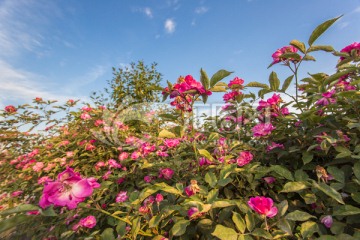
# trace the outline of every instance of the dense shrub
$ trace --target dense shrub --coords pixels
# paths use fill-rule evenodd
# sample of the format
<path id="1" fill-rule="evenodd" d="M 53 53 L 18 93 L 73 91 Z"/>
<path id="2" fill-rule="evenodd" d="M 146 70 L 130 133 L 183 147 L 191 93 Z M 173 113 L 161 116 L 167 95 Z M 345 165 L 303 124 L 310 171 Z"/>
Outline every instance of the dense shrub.
<path id="1" fill-rule="evenodd" d="M 272 65 L 281 64 L 290 69 L 292 75 L 281 83 L 274 71 L 270 73 L 269 84 L 250 82 L 234 76 L 227 84 L 224 79 L 233 73 L 221 69 L 210 78 L 201 69 L 199 82 L 189 75 L 181 77 L 162 91 L 164 99 L 170 98 L 172 109 L 146 104 L 135 104 L 117 109 L 87 105 L 76 111 L 76 101 L 69 100 L 63 107 L 37 97 L 32 105 L 7 106 L 2 113 L 1 132 L 3 149 L 1 155 L 0 237 L 13 239 L 219 239 L 360 239 L 360 213 L 360 116 L 359 79 L 360 43 L 354 43 L 337 52 L 330 46 L 314 45 L 315 40 L 335 22 L 337 18 L 319 25 L 310 36 L 308 46 L 297 40 L 274 52 Z M 312 54 L 317 51 L 329 52 L 338 57 L 334 74 L 314 73 L 303 79 L 298 79 L 298 69 L 303 61 L 314 61 Z M 226 104 L 219 115 L 209 117 L 197 126 L 193 115 L 194 105 L 199 99 L 205 103 L 212 92 L 226 92 L 223 97 Z M 295 97 L 287 91 L 294 79 L 296 88 Z M 261 88 L 257 95 L 243 91 L 252 87 Z M 287 103 L 283 99 L 287 94 L 292 100 Z"/>

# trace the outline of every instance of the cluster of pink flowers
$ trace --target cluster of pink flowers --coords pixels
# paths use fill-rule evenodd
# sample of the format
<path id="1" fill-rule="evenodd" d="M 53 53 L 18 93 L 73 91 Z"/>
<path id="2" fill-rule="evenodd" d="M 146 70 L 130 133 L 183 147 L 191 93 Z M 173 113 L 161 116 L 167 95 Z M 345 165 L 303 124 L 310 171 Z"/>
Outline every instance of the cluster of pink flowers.
<path id="1" fill-rule="evenodd" d="M 271 218 L 275 216 L 278 212 L 278 210 L 276 206 L 273 206 L 274 204 L 272 199 L 262 196 L 256 196 L 258 197 L 253 197 L 249 199 L 248 204 L 250 208 L 259 214 Z"/>
<path id="2" fill-rule="evenodd" d="M 35 156 L 39 154 L 39 149 L 35 149 L 29 153 L 21 155 L 15 159 L 11 160 L 10 163 L 11 165 L 15 165 L 16 164 L 15 168 L 25 170 L 31 168 L 32 165 L 37 163 L 36 162 Z"/>
<path id="3" fill-rule="evenodd" d="M 290 61 L 295 62 L 295 59 L 289 58 L 283 58 L 280 56 L 286 53 L 297 53 L 298 51 L 298 49 L 292 46 L 285 46 L 281 48 L 276 50 L 272 55 L 273 60 L 272 64 L 277 64 L 275 63 L 283 62 L 288 63 Z"/>
<path id="4" fill-rule="evenodd" d="M 234 78 L 234 79 L 229 82 L 228 86 L 232 91 L 225 94 L 224 93 L 223 100 L 226 102 L 232 102 L 236 101 L 237 96 L 242 94 L 243 93 L 239 91 L 243 89 L 243 86 L 244 80 L 237 77 Z"/>
<path id="5" fill-rule="evenodd" d="M 163 195 L 161 194 L 157 194 L 156 197 L 152 196 L 150 196 L 143 201 L 143 205 L 139 207 L 139 213 L 145 215 L 150 214 L 151 216 L 151 209 L 150 209 L 152 205 L 156 202 L 158 206 L 164 199 Z"/>
<path id="6" fill-rule="evenodd" d="M 55 206 L 65 206 L 69 209 L 73 209 L 77 207 L 78 203 L 83 202 L 85 198 L 91 196 L 93 192 L 93 189 L 101 187 L 95 178 L 82 178 L 78 172 L 74 172 L 72 168 L 67 168 L 66 170 L 59 174 L 56 181 L 50 182 L 46 182 L 43 191 L 41 198 L 39 203 L 40 207 L 45 208 L 53 204 Z"/>
<path id="7" fill-rule="evenodd" d="M 191 75 L 187 75 L 185 78 L 181 77 L 179 77 L 176 84 L 170 90 L 167 86 L 163 91 L 163 94 L 170 94 L 170 98 L 174 98 L 174 99 L 170 104 L 180 110 L 185 111 L 191 112 L 192 111 L 191 106 L 192 101 L 192 96 L 197 95 L 195 94 L 204 95 L 211 95 L 211 91 L 205 89 L 203 85 L 199 82 L 194 79 Z"/>
<path id="8" fill-rule="evenodd" d="M 259 102 L 259 106 L 257 107 L 257 111 L 260 111 L 266 117 L 268 116 L 277 118 L 280 115 L 288 115 L 289 113 L 289 111 L 287 107 L 280 108 L 280 104 L 282 101 L 280 94 L 276 94 L 274 93 L 272 97 L 266 100 L 267 101 L 261 100 Z"/>
<path id="9" fill-rule="evenodd" d="M 7 105 L 9 106 L 6 106 L 4 110 L 6 111 L 4 112 L 10 113 L 14 113 L 18 110 L 12 105 Z"/>
<path id="10" fill-rule="evenodd" d="M 337 92 L 334 89 L 330 91 L 328 91 L 322 94 L 322 98 L 317 101 L 316 104 L 320 106 L 327 106 L 327 105 L 336 103 L 336 97 L 335 99 L 334 94 Z"/>
<path id="11" fill-rule="evenodd" d="M 356 42 L 353 43 L 343 48 L 340 52 L 343 52 L 351 54 L 353 51 L 356 56 L 360 56 L 360 43 Z M 344 60 L 346 58 L 344 57 L 340 57 L 340 60 Z"/>

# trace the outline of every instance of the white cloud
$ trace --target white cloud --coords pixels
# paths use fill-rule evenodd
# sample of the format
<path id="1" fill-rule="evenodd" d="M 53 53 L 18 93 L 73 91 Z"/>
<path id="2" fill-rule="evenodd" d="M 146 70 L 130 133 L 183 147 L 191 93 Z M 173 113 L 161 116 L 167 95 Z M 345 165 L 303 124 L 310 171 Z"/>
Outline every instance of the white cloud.
<path id="1" fill-rule="evenodd" d="M 350 23 L 348 22 L 340 22 L 339 24 L 339 28 L 342 29 L 346 28 Z"/>
<path id="2" fill-rule="evenodd" d="M 199 7 L 195 9 L 195 13 L 199 14 L 203 14 L 207 12 L 209 9 L 206 7 L 204 6 L 200 6 L 202 7 Z"/>
<path id="3" fill-rule="evenodd" d="M 171 34 L 172 33 L 175 31 L 176 25 L 175 21 L 172 19 L 168 19 L 166 20 L 164 25 L 165 29 L 166 32 Z"/>
<path id="4" fill-rule="evenodd" d="M 147 16 L 150 18 L 154 17 L 153 16 L 153 14 L 151 8 L 147 7 L 143 9 L 143 11 L 146 15 Z"/>

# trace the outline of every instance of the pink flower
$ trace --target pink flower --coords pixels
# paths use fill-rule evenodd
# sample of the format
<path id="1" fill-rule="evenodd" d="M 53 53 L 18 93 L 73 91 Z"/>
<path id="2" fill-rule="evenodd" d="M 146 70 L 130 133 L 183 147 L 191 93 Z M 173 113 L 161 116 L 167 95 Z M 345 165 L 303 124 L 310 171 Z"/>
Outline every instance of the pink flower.
<path id="1" fill-rule="evenodd" d="M 6 106 L 4 110 L 8 113 L 14 113 L 18 110 L 12 105 L 7 105 L 9 106 Z"/>
<path id="2" fill-rule="evenodd" d="M 192 190 L 190 185 L 186 187 L 184 188 L 186 189 L 184 189 L 187 196 L 189 196 L 189 197 L 195 194 Z"/>
<path id="3" fill-rule="evenodd" d="M 167 180 L 170 180 L 172 177 L 174 173 L 174 171 L 173 170 L 169 168 L 164 168 L 166 169 L 160 169 L 159 172 L 159 176 L 157 177 L 162 178 L 163 178 Z"/>
<path id="4" fill-rule="evenodd" d="M 11 197 L 16 197 L 20 196 L 23 192 L 24 191 L 19 190 L 17 191 L 15 191 L 11 193 Z"/>
<path id="5" fill-rule="evenodd" d="M 243 87 L 241 86 L 244 82 L 244 80 L 237 77 L 234 78 L 234 79 L 229 82 L 228 87 L 231 88 L 236 89 L 234 88 L 239 88 Z"/>
<path id="6" fill-rule="evenodd" d="M 30 211 L 26 212 L 26 215 L 40 215 L 40 211 L 38 210 L 32 210 L 34 211 Z"/>
<path id="7" fill-rule="evenodd" d="M 187 212 L 188 217 L 191 218 L 193 217 L 193 215 L 199 212 L 199 209 L 195 207 L 191 207 Z"/>
<path id="8" fill-rule="evenodd" d="M 270 142 L 272 143 L 268 145 L 266 149 L 267 153 L 268 152 L 276 148 L 279 148 L 284 149 L 284 145 L 283 144 L 279 144 L 274 142 Z"/>
<path id="9" fill-rule="evenodd" d="M 131 154 L 131 159 L 135 160 L 139 158 L 141 155 L 142 154 L 138 151 L 136 151 Z"/>
<path id="10" fill-rule="evenodd" d="M 277 129 L 270 123 L 261 123 L 256 125 L 252 128 L 254 138 L 255 137 L 261 137 L 269 135 L 275 129 Z"/>
<path id="11" fill-rule="evenodd" d="M 107 180 L 111 174 L 112 172 L 111 171 L 107 171 L 102 177 L 103 180 Z"/>
<path id="12" fill-rule="evenodd" d="M 122 161 L 128 158 L 129 154 L 126 152 L 121 152 L 123 153 L 119 154 L 119 157 L 118 157 L 120 161 Z"/>
<path id="13" fill-rule="evenodd" d="M 116 160 L 113 159 L 109 159 L 108 162 L 109 167 L 112 168 L 121 168 L 122 167 L 118 162 L 117 164 Z"/>
<path id="14" fill-rule="evenodd" d="M 273 206 L 273 200 L 270 198 L 265 197 L 261 196 L 256 196 L 258 197 L 252 197 L 248 202 L 249 207 L 259 214 L 264 215 L 270 218 L 274 217 L 277 214 L 278 210 L 276 206 Z"/>
<path id="15" fill-rule="evenodd" d="M 91 151 L 97 148 L 93 145 L 89 143 L 88 145 L 87 143 L 85 148 L 87 151 Z"/>
<path id="16" fill-rule="evenodd" d="M 48 182 L 45 186 L 39 203 L 40 207 L 45 208 L 53 204 L 56 206 L 66 206 L 69 210 L 76 208 L 79 203 L 84 201 L 86 197 L 91 196 L 94 188 L 98 188 L 100 186 L 94 178 L 86 179 L 81 177 L 79 173 L 74 172 L 72 168 L 67 168 L 66 170 L 59 174 L 56 181 L 52 182 Z"/>
<path id="17" fill-rule="evenodd" d="M 224 94 L 223 99 L 225 102 L 235 101 L 236 100 L 236 96 L 241 95 L 242 93 L 237 91 L 234 91 Z"/>
<path id="18" fill-rule="evenodd" d="M 329 103 L 333 104 L 336 103 L 336 98 L 333 98 L 333 95 L 336 93 L 335 90 L 331 90 L 331 91 L 326 92 L 322 94 L 322 98 L 317 101 L 316 104 L 321 106 L 325 106 L 331 104 Z"/>
<path id="19" fill-rule="evenodd" d="M 158 150 L 156 153 L 157 156 L 163 157 L 167 157 L 170 155 L 168 153 L 164 151 Z"/>
<path id="20" fill-rule="evenodd" d="M 42 177 L 38 179 L 38 184 L 42 184 L 45 183 L 46 185 L 47 182 L 51 182 L 52 180 L 50 177 L 46 176 Z"/>
<path id="21" fill-rule="evenodd" d="M 144 181 L 147 183 L 150 183 L 152 181 L 152 177 L 147 175 L 147 176 L 144 177 Z"/>
<path id="22" fill-rule="evenodd" d="M 122 177 L 117 180 L 117 184 L 121 184 L 125 181 L 125 177 Z"/>
<path id="23" fill-rule="evenodd" d="M 253 158 L 253 154 L 252 156 L 251 152 L 247 151 L 243 151 L 239 154 L 241 155 L 236 159 L 236 161 L 238 165 L 239 166 L 243 166 L 251 162 Z"/>
<path id="24" fill-rule="evenodd" d="M 36 172 L 40 172 L 42 169 L 43 167 L 44 169 L 44 163 L 42 162 L 38 162 L 33 166 L 33 170 Z"/>
<path id="25" fill-rule="evenodd" d="M 263 179 L 267 184 L 271 184 L 275 182 L 277 180 L 273 177 L 264 177 Z"/>
<path id="26" fill-rule="evenodd" d="M 206 158 L 204 157 L 200 157 L 199 160 L 199 166 L 210 165 L 211 165 L 212 162 Z"/>
<path id="27" fill-rule="evenodd" d="M 356 42 L 355 42 L 351 44 L 342 49 L 340 52 L 345 52 L 350 54 L 354 49 L 354 53 L 358 56 L 360 55 L 360 43 Z M 346 58 L 344 57 L 340 57 L 340 60 L 344 60 Z"/>
<path id="28" fill-rule="evenodd" d="M 158 203 L 162 202 L 164 199 L 163 195 L 161 194 L 157 194 L 155 198 L 155 201 Z"/>
<path id="29" fill-rule="evenodd" d="M 331 227 L 333 223 L 333 219 L 331 215 L 328 215 L 326 216 L 321 219 L 321 223 L 323 223 L 327 228 L 331 228 Z"/>
<path id="30" fill-rule="evenodd" d="M 272 64 L 275 64 L 283 61 L 284 62 L 288 61 L 292 61 L 294 62 L 295 60 L 291 58 L 285 59 L 286 58 L 281 58 L 280 56 L 286 53 L 295 53 L 299 50 L 298 49 L 292 46 L 285 46 L 281 48 L 276 50 L 277 51 L 272 54 L 273 61 Z"/>
<path id="31" fill-rule="evenodd" d="M 178 139 L 166 139 L 165 138 L 164 143 L 168 148 L 173 148 L 179 145 L 180 144 L 180 140 Z"/>
<path id="32" fill-rule="evenodd" d="M 128 199 L 127 192 L 128 191 L 121 191 L 117 194 L 116 199 L 117 204 L 119 202 L 124 202 Z"/>
<path id="33" fill-rule="evenodd" d="M 91 215 L 85 218 L 82 218 L 79 222 L 81 226 L 87 228 L 91 228 L 95 227 L 95 226 L 97 222 L 96 223 L 96 218 L 93 216 Z"/>
<path id="34" fill-rule="evenodd" d="M 68 151 L 70 152 L 66 152 L 66 157 L 70 158 L 74 156 L 74 152 L 72 151 Z"/>
<path id="35" fill-rule="evenodd" d="M 87 113 L 85 112 L 81 114 L 80 118 L 84 120 L 92 119 L 91 118 L 91 116 Z"/>
<path id="36" fill-rule="evenodd" d="M 84 106 L 80 109 L 83 111 L 88 112 L 92 111 L 92 108 L 88 106 Z"/>
<path id="37" fill-rule="evenodd" d="M 102 120 L 99 119 L 95 121 L 94 124 L 94 125 L 98 127 L 99 126 L 105 124 L 105 122 L 106 121 Z"/>

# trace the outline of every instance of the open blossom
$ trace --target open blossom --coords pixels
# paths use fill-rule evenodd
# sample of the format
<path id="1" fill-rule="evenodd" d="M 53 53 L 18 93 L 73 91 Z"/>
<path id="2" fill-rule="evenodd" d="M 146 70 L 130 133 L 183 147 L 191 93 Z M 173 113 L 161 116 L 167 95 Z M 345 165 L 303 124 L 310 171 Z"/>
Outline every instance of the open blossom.
<path id="1" fill-rule="evenodd" d="M 17 110 L 13 105 L 9 105 L 5 107 L 5 111 L 8 113 L 13 113 L 17 111 Z"/>
<path id="2" fill-rule="evenodd" d="M 236 77 L 234 79 L 229 82 L 228 87 L 234 89 L 242 88 L 242 86 L 241 86 L 244 82 L 244 80 L 240 78 Z"/>
<path id="3" fill-rule="evenodd" d="M 97 222 L 96 223 L 96 218 L 93 216 L 91 215 L 85 218 L 82 218 L 79 223 L 80 223 L 81 226 L 87 228 L 91 228 L 95 227 L 95 226 Z"/>
<path id="4" fill-rule="evenodd" d="M 39 203 L 40 207 L 45 208 L 53 204 L 55 206 L 66 206 L 69 210 L 76 208 L 79 203 L 84 201 L 86 197 L 91 196 L 94 188 L 100 187 L 100 185 L 96 182 L 95 178 L 91 178 L 87 179 L 81 177 L 79 173 L 74 172 L 72 168 L 68 168 L 57 176 L 57 180 L 52 182 L 48 182 L 45 186 Z"/>
<path id="5" fill-rule="evenodd" d="M 123 153 L 120 153 L 118 158 L 121 162 L 122 161 L 128 158 L 129 156 L 130 155 L 126 152 L 121 152 Z"/>
<path id="6" fill-rule="evenodd" d="M 85 112 L 81 114 L 80 118 L 84 120 L 92 119 L 91 118 L 91 116 L 86 112 Z"/>
<path id="7" fill-rule="evenodd" d="M 235 101 L 236 97 L 237 96 L 242 94 L 242 93 L 237 91 L 234 91 L 224 94 L 223 99 L 225 102 L 234 101 Z"/>
<path id="8" fill-rule="evenodd" d="M 35 172 L 39 172 L 43 169 L 41 168 L 44 168 L 44 163 L 42 162 L 38 162 L 32 167 Z"/>
<path id="9" fill-rule="evenodd" d="M 336 93 L 335 90 L 331 90 L 331 91 L 326 92 L 322 94 L 322 98 L 317 101 L 316 104 L 322 106 L 326 106 L 330 104 L 330 103 L 332 104 L 336 103 L 336 98 L 335 98 L 332 96 Z"/>
<path id="10" fill-rule="evenodd" d="M 180 140 L 175 138 L 176 139 L 165 139 L 164 142 L 165 146 L 169 148 L 173 148 L 179 145 L 180 144 Z"/>
<path id="11" fill-rule="evenodd" d="M 261 137 L 269 135 L 275 129 L 277 129 L 270 123 L 261 123 L 256 125 L 252 128 L 254 138 L 255 137 Z"/>
<path id="12" fill-rule="evenodd" d="M 321 219 L 321 223 L 322 223 L 326 226 L 324 227 L 330 228 L 331 228 L 331 227 L 333 223 L 333 219 L 331 215 L 328 215 L 326 216 Z"/>
<path id="13" fill-rule="evenodd" d="M 122 167 L 118 162 L 117 164 L 116 160 L 113 159 L 109 159 L 108 162 L 109 167 L 112 168 L 121 168 Z"/>
<path id="14" fill-rule="evenodd" d="M 174 171 L 172 169 L 168 168 L 163 168 L 165 169 L 160 169 L 159 172 L 159 176 L 157 177 L 162 178 L 163 178 L 167 180 L 171 179 L 174 173 Z"/>
<path id="15" fill-rule="evenodd" d="M 270 198 L 269 198 L 262 196 L 258 196 L 256 197 L 252 197 L 248 202 L 249 207 L 259 214 L 264 215 L 267 217 L 271 218 L 275 216 L 277 214 L 278 210 L 276 206 L 273 206 L 273 200 Z"/>
<path id="16" fill-rule="evenodd" d="M 268 152 L 276 148 L 280 148 L 283 149 L 285 148 L 283 144 L 279 144 L 274 142 L 272 142 L 267 146 L 266 151 Z"/>
<path id="17" fill-rule="evenodd" d="M 253 156 L 251 152 L 247 151 L 242 151 L 239 156 L 236 160 L 236 161 L 238 165 L 239 166 L 243 166 L 251 162 L 253 158 Z"/>
<path id="18" fill-rule="evenodd" d="M 345 52 L 350 54 L 354 49 L 355 54 L 358 56 L 360 55 L 360 43 L 356 42 L 353 43 L 343 48 L 340 52 Z M 340 57 L 340 60 L 344 60 L 346 58 L 344 57 Z"/>
<path id="19" fill-rule="evenodd" d="M 128 191 L 121 191 L 117 194 L 116 199 L 117 204 L 119 202 L 124 202 L 128 199 L 127 192 Z"/>
<path id="20" fill-rule="evenodd" d="M 144 177 L 144 181 L 147 183 L 150 183 L 152 181 L 152 177 L 147 175 L 147 176 Z"/>
<path id="21" fill-rule="evenodd" d="M 38 184 L 46 184 L 47 182 L 51 182 L 52 180 L 50 177 L 46 176 L 42 177 L 38 179 Z"/>
<path id="22" fill-rule="evenodd" d="M 295 60 L 291 58 L 285 59 L 286 58 L 281 58 L 280 56 L 286 53 L 295 53 L 299 50 L 298 49 L 292 46 L 285 46 L 281 48 L 276 50 L 272 55 L 273 61 L 272 63 L 275 64 L 284 61 L 288 60 L 292 61 L 296 61 Z"/>
<path id="23" fill-rule="evenodd" d="M 135 160 L 139 158 L 141 155 L 142 154 L 138 151 L 136 151 L 131 154 L 131 159 Z"/>
<path id="24" fill-rule="evenodd" d="M 158 203 L 162 202 L 164 199 L 163 195 L 161 194 L 157 194 L 155 198 L 155 201 Z"/>

